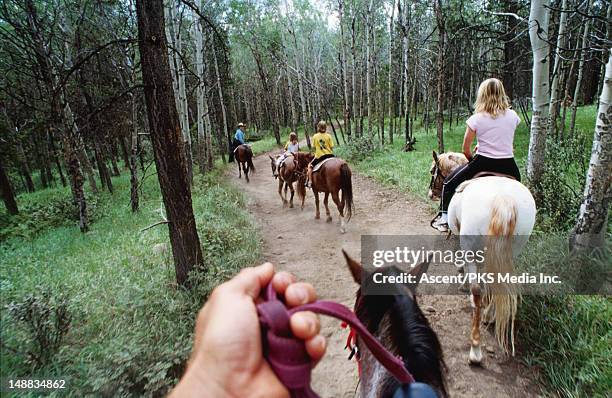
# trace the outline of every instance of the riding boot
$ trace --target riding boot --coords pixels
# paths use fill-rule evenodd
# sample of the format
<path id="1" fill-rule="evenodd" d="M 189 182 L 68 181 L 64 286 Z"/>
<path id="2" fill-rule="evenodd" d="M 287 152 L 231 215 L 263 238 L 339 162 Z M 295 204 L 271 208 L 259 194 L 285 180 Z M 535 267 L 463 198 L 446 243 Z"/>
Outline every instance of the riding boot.
<path id="1" fill-rule="evenodd" d="M 308 166 L 307 172 L 307 176 L 306 180 L 305 185 L 306 188 L 310 188 L 310 183 L 312 175 L 312 166 L 310 163 Z"/>

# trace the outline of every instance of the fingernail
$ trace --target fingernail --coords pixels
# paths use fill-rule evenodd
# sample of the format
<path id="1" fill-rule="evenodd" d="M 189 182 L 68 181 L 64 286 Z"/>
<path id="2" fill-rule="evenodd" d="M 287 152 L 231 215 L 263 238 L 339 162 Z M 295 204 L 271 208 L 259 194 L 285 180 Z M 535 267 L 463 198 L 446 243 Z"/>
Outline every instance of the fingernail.
<path id="1" fill-rule="evenodd" d="M 305 304 L 307 300 L 307 295 L 305 291 L 301 289 L 296 289 L 295 293 L 299 302 L 302 304 Z"/>
<path id="2" fill-rule="evenodd" d="M 326 340 L 322 335 L 318 335 L 314 337 L 314 344 L 320 348 L 320 349 L 324 349 L 326 346 Z"/>

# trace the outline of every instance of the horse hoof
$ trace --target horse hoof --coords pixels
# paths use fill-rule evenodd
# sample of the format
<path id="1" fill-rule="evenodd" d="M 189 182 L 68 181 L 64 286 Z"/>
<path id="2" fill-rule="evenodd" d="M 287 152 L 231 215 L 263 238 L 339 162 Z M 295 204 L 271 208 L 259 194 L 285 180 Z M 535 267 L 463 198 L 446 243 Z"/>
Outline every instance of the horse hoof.
<path id="1" fill-rule="evenodd" d="M 346 233 L 346 228 L 342 227 L 341 226 L 340 231 L 342 234 Z"/>
<path id="2" fill-rule="evenodd" d="M 320 218 L 320 216 L 319 215 L 315 215 L 315 220 L 319 220 Z"/>
<path id="3" fill-rule="evenodd" d="M 294 208 L 294 207 L 293 203 L 290 203 L 289 206 L 289 208 Z"/>
<path id="4" fill-rule="evenodd" d="M 479 346 L 473 347 L 475 346 L 471 346 L 469 355 L 468 360 L 469 364 L 475 366 L 480 366 L 482 362 L 482 354 L 481 347 Z"/>
<path id="5" fill-rule="evenodd" d="M 333 222 L 332 221 L 332 217 L 330 216 L 329 216 L 326 218 L 326 222 L 329 223 Z"/>

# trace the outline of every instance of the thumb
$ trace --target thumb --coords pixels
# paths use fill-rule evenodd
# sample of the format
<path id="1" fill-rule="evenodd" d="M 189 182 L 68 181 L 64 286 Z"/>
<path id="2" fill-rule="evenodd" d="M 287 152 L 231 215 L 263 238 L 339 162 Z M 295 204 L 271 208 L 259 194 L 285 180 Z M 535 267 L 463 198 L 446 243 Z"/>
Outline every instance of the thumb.
<path id="1" fill-rule="evenodd" d="M 239 274 L 228 283 L 231 287 L 233 289 L 249 296 L 255 300 L 260 295 L 261 289 L 267 285 L 271 280 L 274 274 L 274 266 L 268 262 L 259 266 L 246 268 L 242 270 Z"/>

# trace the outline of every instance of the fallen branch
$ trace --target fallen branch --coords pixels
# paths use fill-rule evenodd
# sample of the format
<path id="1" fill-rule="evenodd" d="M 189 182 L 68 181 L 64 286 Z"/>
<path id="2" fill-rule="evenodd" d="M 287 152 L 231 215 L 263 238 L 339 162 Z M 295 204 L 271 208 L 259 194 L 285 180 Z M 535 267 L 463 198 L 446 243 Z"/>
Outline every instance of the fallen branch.
<path id="1" fill-rule="evenodd" d="M 164 224 L 168 224 L 170 222 L 166 220 L 162 220 L 162 221 L 157 222 L 141 230 L 140 232 L 144 232 L 156 226 Z"/>

